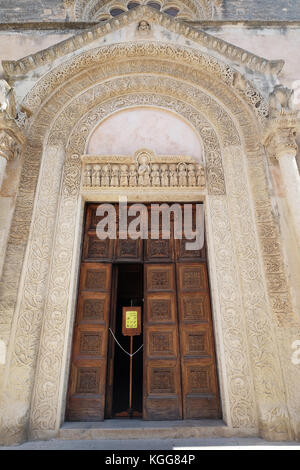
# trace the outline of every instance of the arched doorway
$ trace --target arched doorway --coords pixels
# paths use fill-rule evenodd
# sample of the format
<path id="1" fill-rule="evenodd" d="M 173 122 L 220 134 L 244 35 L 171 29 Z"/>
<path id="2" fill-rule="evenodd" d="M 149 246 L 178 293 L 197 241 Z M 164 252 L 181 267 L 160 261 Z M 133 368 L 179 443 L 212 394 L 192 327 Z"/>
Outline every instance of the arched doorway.
<path id="1" fill-rule="evenodd" d="M 79 287 L 66 415 L 67 420 L 100 420 L 104 418 L 137 416 L 150 420 L 217 418 L 221 416 L 220 409 L 207 263 L 207 251 L 204 246 L 200 249 L 186 250 L 184 240 L 174 239 L 174 207 L 169 204 L 171 229 L 169 240 L 163 237 L 163 218 L 160 219 L 158 239 L 151 238 L 153 212 L 162 206 L 147 203 L 146 208 L 147 234 L 136 240 L 118 236 L 119 207 L 116 203 L 117 240 L 101 240 L 97 238 L 96 227 L 104 217 L 97 216 L 98 204 L 86 204 Z M 203 144 L 190 125 L 172 112 L 152 107 L 124 110 L 114 114 L 94 129 L 86 145 L 89 170 L 84 169 L 86 185 L 98 185 L 104 190 L 118 187 L 120 193 L 136 183 L 136 194 L 143 202 L 143 192 L 148 189 L 169 190 L 171 195 L 178 187 L 192 191 L 197 188 L 196 163 L 203 161 Z M 129 340 L 122 335 L 122 306 L 141 306 L 143 334 L 133 342 L 137 350 L 144 342 L 144 349 L 133 360 L 133 410 L 128 410 L 129 392 L 129 359 L 124 350 L 129 351 Z M 149 154 L 148 170 L 143 177 L 138 164 L 143 152 L 136 149 L 150 147 L 154 150 L 145 152 L 145 159 Z M 136 177 L 132 174 L 133 160 L 137 167 Z M 184 213 L 184 205 L 177 204 L 177 209 Z M 201 204 L 193 204 L 194 220 L 196 208 Z M 134 155 L 130 165 L 129 154 Z M 92 164 L 94 154 L 97 163 Z M 135 219 L 129 216 L 128 223 Z"/>

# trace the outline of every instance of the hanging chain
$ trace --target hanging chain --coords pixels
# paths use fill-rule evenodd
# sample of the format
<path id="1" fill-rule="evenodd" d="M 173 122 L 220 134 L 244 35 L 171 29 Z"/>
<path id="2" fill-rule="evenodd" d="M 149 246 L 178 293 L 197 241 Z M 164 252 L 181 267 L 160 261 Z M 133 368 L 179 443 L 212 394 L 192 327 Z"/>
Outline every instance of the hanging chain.
<path id="1" fill-rule="evenodd" d="M 136 354 L 141 350 L 142 347 L 143 349 L 143 344 L 133 353 L 131 354 L 123 348 L 121 344 L 119 343 L 114 334 L 112 330 L 111 329 L 110 327 L 109 330 L 111 333 L 114 339 L 117 344 L 128 356 L 132 357 Z"/>

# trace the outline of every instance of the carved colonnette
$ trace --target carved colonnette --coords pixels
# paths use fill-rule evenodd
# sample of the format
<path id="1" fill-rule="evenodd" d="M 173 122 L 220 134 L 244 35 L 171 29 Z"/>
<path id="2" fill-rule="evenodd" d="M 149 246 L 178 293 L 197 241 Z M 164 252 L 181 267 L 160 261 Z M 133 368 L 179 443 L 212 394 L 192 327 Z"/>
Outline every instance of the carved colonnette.
<path id="1" fill-rule="evenodd" d="M 67 237 L 64 227 L 69 223 L 74 237 L 76 212 L 78 208 L 78 194 L 81 175 L 81 166 L 78 152 L 83 154 L 89 131 L 106 116 L 126 106 L 134 107 L 141 105 L 161 106 L 179 113 L 190 121 L 200 134 L 204 143 L 206 158 L 208 191 L 211 196 L 225 194 L 225 188 L 218 144 L 218 139 L 227 146 L 229 142 L 239 142 L 233 124 L 229 126 L 231 134 L 227 131 L 227 125 L 230 121 L 226 112 L 222 108 L 217 116 L 214 111 L 210 115 L 209 110 L 214 110 L 214 102 L 208 95 L 198 98 L 199 91 L 180 83 L 181 99 L 176 98 L 180 90 L 175 88 L 173 96 L 160 95 L 160 90 L 168 89 L 168 94 L 173 93 L 173 87 L 176 82 L 166 78 L 160 89 L 161 77 L 158 81 L 152 76 L 152 88 L 150 76 L 146 81 L 133 76 L 127 77 L 126 94 L 120 93 L 120 88 L 112 80 L 112 88 L 116 97 L 112 101 L 107 100 L 107 84 L 100 95 L 100 85 L 97 91 L 89 90 L 90 101 L 83 96 L 77 98 L 85 113 L 89 111 L 84 120 L 76 126 L 79 116 L 73 111 L 78 109 L 71 100 L 69 109 L 62 109 L 60 116 L 54 116 L 54 110 L 58 109 L 55 102 L 62 104 L 62 98 L 55 96 L 38 116 L 36 121 L 49 123 L 49 116 L 56 117 L 49 140 L 50 145 L 66 145 L 69 133 L 73 132 L 67 151 L 62 189 L 62 199 L 58 199 L 57 191 L 50 196 L 51 224 L 55 224 L 56 205 L 59 200 L 59 215 L 56 221 L 57 231 L 53 246 L 58 257 L 48 277 L 44 276 L 43 283 L 48 285 L 48 290 L 42 330 L 39 357 L 31 409 L 31 429 L 34 435 L 41 435 L 43 429 L 47 435 L 51 430 L 55 433 L 59 424 L 60 404 L 58 399 L 59 387 L 65 364 L 63 364 L 66 325 L 70 320 L 69 292 L 70 278 L 70 270 L 65 270 L 62 277 L 60 258 L 72 259 L 74 251 L 74 239 Z M 250 427 L 255 424 L 255 417 L 248 414 L 254 400 L 252 392 L 246 393 L 249 377 L 249 361 L 246 352 L 240 357 L 243 348 L 237 339 L 242 333 L 244 345 L 247 343 L 245 332 L 241 333 L 244 323 L 240 320 L 242 313 L 240 308 L 234 300 L 235 310 L 239 316 L 238 328 L 230 329 L 230 309 L 224 321 L 230 334 L 223 338 L 228 347 L 224 349 L 232 354 L 236 350 L 240 359 L 238 364 L 228 355 L 221 359 L 228 374 L 236 374 L 236 387 L 228 390 L 230 416 L 228 421 L 237 426 L 243 425 Z M 235 95 L 212 79 L 211 86 L 215 85 L 215 94 L 226 101 L 226 105 L 231 107 L 233 114 L 237 114 L 244 108 Z M 34 367 L 40 330 L 36 328 L 29 340 L 33 355 L 28 360 L 28 368 Z M 22 320 L 16 327 L 16 335 L 22 337 L 25 324 L 31 316 L 31 305 L 28 309 L 24 309 L 17 321 Z M 216 133 L 197 110 L 201 102 L 206 105 L 205 111 L 211 120 L 215 122 Z M 218 280 L 218 295 L 227 290 L 230 284 L 234 290 L 236 284 L 229 283 L 226 277 Z M 27 376 L 25 382 L 20 381 L 17 388 L 26 390 L 26 395 L 29 399 L 32 381 L 32 377 Z M 258 393 L 265 394 L 270 382 L 267 366 L 259 375 L 265 374 L 265 388 Z M 50 340 L 56 352 L 53 368 L 47 345 Z M 218 249 L 222 253 L 222 235 L 220 231 L 214 235 Z M 39 124 L 32 126 L 31 132 L 47 130 L 48 125 Z M 255 377 L 259 367 L 257 351 L 252 365 Z M 152 93 L 134 94 L 146 85 Z M 251 333 L 255 341 L 259 334 L 253 326 Z M 266 422 L 272 423 L 272 406 L 270 406 L 270 416 L 266 417 Z M 95 95 L 101 104 L 95 113 Z M 252 123 L 250 127 L 253 140 L 256 138 Z M 270 405 L 276 399 L 274 394 L 270 393 Z M 255 305 L 255 299 L 250 300 L 249 308 Z M 14 357 L 19 360 L 19 351 L 14 351 Z M 256 267 L 252 274 L 259 280 Z M 132 82 L 132 95 L 127 93 Z M 247 113 L 241 113 L 240 119 L 247 117 Z M 31 271 L 36 275 L 38 271 L 34 266 Z M 30 273 L 24 284 L 29 285 Z M 188 94 L 183 100 L 185 87 Z M 287 420 L 283 411 L 283 424 Z M 42 312 L 43 297 L 39 308 Z M 57 287 L 57 279 L 63 281 Z M 220 228 L 224 225 L 220 218 Z M 234 332 L 236 340 L 232 340 Z M 195 106 L 189 105 L 190 100 Z M 17 385 L 12 383 L 12 388 Z M 224 387 L 229 387 L 227 382 Z"/>

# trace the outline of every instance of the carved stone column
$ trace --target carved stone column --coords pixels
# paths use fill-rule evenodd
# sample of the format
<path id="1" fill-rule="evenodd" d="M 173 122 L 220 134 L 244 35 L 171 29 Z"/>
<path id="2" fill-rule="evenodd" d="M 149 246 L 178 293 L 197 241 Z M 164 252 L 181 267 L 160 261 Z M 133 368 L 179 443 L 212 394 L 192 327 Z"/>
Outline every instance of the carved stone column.
<path id="1" fill-rule="evenodd" d="M 300 176 L 296 160 L 296 156 L 298 148 L 296 142 L 296 127 L 298 123 L 296 116 L 282 116 L 276 119 L 270 125 L 265 137 L 265 148 L 270 159 L 278 162 L 280 169 L 282 180 L 285 190 L 286 198 L 298 243 L 300 248 Z"/>

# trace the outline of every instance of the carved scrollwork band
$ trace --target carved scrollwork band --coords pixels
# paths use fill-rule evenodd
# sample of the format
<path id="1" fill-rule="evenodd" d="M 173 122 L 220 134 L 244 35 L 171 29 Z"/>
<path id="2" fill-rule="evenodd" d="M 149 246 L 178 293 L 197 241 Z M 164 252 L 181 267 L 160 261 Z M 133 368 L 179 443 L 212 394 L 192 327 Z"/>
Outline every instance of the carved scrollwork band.
<path id="1" fill-rule="evenodd" d="M 86 189 L 96 189 L 100 187 L 191 187 L 205 188 L 205 177 L 204 168 L 202 164 L 196 162 L 193 158 L 189 157 L 172 156 L 166 157 L 155 157 L 154 153 L 148 150 L 141 150 L 135 153 L 135 157 L 96 157 L 82 156 L 83 168 L 82 186 Z"/>

